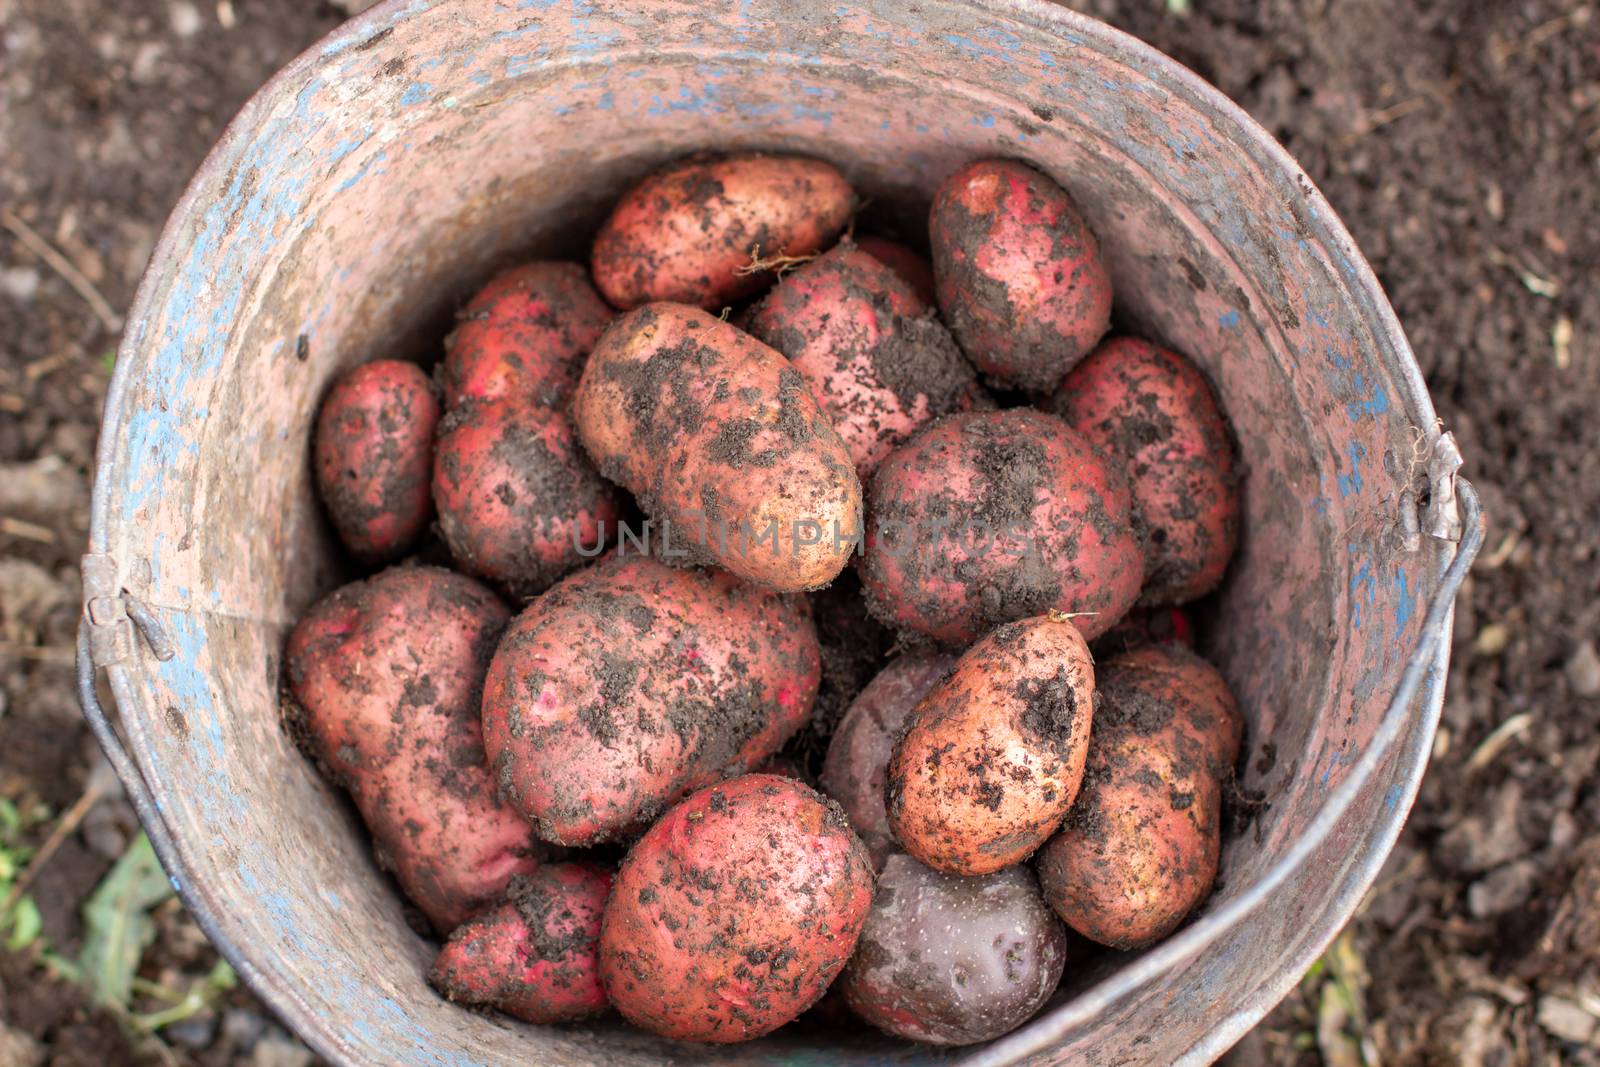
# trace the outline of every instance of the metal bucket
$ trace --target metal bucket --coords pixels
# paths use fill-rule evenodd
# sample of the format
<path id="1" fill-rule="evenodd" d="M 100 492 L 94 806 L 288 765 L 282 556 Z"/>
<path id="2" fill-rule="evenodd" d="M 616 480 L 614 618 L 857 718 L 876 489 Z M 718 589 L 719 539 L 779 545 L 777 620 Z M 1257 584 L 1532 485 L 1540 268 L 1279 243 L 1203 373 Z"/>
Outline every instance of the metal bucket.
<path id="1" fill-rule="evenodd" d="M 84 707 L 190 909 L 251 987 L 313 1047 L 335 1063 L 373 1065 L 736 1063 L 1164 1063 L 1218 1056 L 1286 993 L 1349 916 L 1381 865 L 1413 799 L 1441 705 L 1452 597 L 1482 537 L 1476 503 L 1381 289 L 1324 199 L 1280 148 L 1232 104 L 1172 61 L 1097 22 L 1035 0 L 856 1 L 389 0 L 300 57 L 248 103 L 202 167 L 170 220 L 134 304 L 103 425 L 80 647 Z M 1023 156 L 1067 185 L 1103 238 L 1124 323 L 1196 356 L 1218 385 L 1238 432 L 1246 468 L 1244 542 L 1215 614 L 1207 648 L 1237 689 L 1250 724 L 1247 785 L 1268 803 L 1226 847 L 1220 888 L 1195 921 L 1153 950 L 1079 968 L 1036 1021 L 991 1045 L 945 1053 L 802 1023 L 749 1046 L 709 1049 L 669 1044 L 614 1023 L 542 1029 L 466 1012 L 439 999 L 423 981 L 432 948 L 411 931 L 354 818 L 279 729 L 277 687 L 284 632 L 310 600 L 343 578 L 312 493 L 307 434 L 319 396 L 333 375 L 371 357 L 428 354 L 456 302 L 498 268 L 530 255 L 575 255 L 617 192 L 665 158 L 708 146 L 784 148 L 831 158 L 877 203 L 923 205 L 938 180 L 974 156 Z M 93 667 L 105 667 L 122 716 L 121 740 L 94 699 Z"/>

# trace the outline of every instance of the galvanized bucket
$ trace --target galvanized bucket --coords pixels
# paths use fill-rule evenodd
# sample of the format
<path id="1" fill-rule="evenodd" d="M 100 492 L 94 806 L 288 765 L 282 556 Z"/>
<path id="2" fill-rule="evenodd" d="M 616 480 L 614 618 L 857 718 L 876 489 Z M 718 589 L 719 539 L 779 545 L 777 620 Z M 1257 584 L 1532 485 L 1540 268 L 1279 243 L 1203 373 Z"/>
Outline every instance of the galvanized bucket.
<path id="1" fill-rule="evenodd" d="M 740 1063 L 1163 1063 L 1214 1059 L 1286 993 L 1349 916 L 1378 870 L 1414 798 L 1441 704 L 1452 598 L 1482 537 L 1476 503 L 1381 289 L 1324 199 L 1282 150 L 1237 108 L 1175 63 L 1104 25 L 1037 0 L 861 0 L 855 3 L 650 0 L 389 0 L 300 57 L 250 101 L 202 167 L 168 224 L 133 307 L 103 425 L 81 648 L 84 707 L 189 907 L 250 985 L 313 1047 L 335 1063 L 373 1065 Z M 617 1024 L 538 1029 L 448 1006 L 424 984 L 431 947 L 408 928 L 354 818 L 279 729 L 277 689 L 284 632 L 310 600 L 342 579 L 312 492 L 307 433 L 319 397 L 334 374 L 374 356 L 427 355 L 457 301 L 498 268 L 530 255 L 574 254 L 620 189 L 664 159 L 698 147 L 778 147 L 832 158 L 878 203 L 924 204 L 938 180 L 974 156 L 1022 156 L 1054 174 L 1086 209 L 1110 258 L 1123 323 L 1195 355 L 1218 384 L 1242 441 L 1246 525 L 1241 552 L 1221 597 L 1208 645 L 1247 709 L 1252 754 L 1244 784 L 1268 802 L 1226 847 L 1220 889 L 1193 923 L 1151 951 L 1080 968 L 1033 1023 L 991 1045 L 946 1053 L 802 1023 L 749 1046 L 712 1050 L 664 1043 Z M 121 713 L 120 737 L 94 698 L 93 667 L 104 667 Z"/>

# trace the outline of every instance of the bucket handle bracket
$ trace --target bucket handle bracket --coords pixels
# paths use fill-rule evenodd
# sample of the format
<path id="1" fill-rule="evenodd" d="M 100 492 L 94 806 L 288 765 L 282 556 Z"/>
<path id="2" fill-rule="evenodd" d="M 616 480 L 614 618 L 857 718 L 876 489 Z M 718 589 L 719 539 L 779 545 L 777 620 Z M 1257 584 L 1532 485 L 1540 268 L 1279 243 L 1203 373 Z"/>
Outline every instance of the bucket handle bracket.
<path id="1" fill-rule="evenodd" d="M 84 598 L 84 620 L 88 631 L 90 659 L 95 667 L 106 667 L 123 662 L 132 654 L 132 630 L 136 628 L 158 661 L 165 662 L 175 657 L 176 649 L 165 625 L 156 611 L 130 595 L 118 582 L 119 569 L 111 555 L 91 552 L 81 558 L 81 570 Z"/>

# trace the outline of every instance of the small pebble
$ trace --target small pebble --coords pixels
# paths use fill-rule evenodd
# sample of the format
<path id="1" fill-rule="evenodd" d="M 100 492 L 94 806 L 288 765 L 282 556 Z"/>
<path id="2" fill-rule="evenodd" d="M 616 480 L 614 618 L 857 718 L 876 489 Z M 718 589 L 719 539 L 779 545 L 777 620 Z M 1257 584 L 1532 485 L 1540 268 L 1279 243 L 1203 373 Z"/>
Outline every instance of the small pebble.
<path id="1" fill-rule="evenodd" d="M 1487 656 L 1495 656 L 1503 652 L 1510 642 L 1510 632 L 1507 627 L 1499 623 L 1490 623 L 1482 628 L 1478 633 L 1473 647 L 1476 653 Z"/>
<path id="2" fill-rule="evenodd" d="M 186 0 L 172 4 L 170 11 L 170 21 L 173 32 L 181 38 L 191 37 L 198 33 L 203 27 L 202 17 L 198 9 Z"/>
<path id="3" fill-rule="evenodd" d="M 41 280 L 38 270 L 30 267 L 19 266 L 7 268 L 0 272 L 0 290 L 20 302 L 26 303 L 32 301 Z"/>
<path id="4" fill-rule="evenodd" d="M 310 1067 L 314 1061 L 311 1052 L 293 1038 L 274 1028 L 276 1032 L 264 1036 L 254 1046 L 248 1064 L 252 1067 Z"/>
<path id="5" fill-rule="evenodd" d="M 1593 697 L 1600 694 L 1600 657 L 1593 640 L 1581 642 L 1565 665 L 1565 672 L 1573 692 L 1580 697 Z"/>
<path id="6" fill-rule="evenodd" d="M 1580 1045 L 1586 1044 L 1600 1032 L 1600 1021 L 1575 1001 L 1555 995 L 1545 995 L 1540 998 L 1537 1010 L 1537 1020 L 1540 1026 L 1560 1040 Z"/>
<path id="7" fill-rule="evenodd" d="M 1531 896 L 1535 886 L 1538 868 L 1532 861 L 1524 859 L 1499 867 L 1469 887 L 1467 895 L 1468 908 L 1476 918 L 1489 918 L 1505 914 L 1523 906 Z"/>
<path id="8" fill-rule="evenodd" d="M 8 1067 L 41 1067 L 45 1061 L 45 1048 L 28 1034 L 0 1023 L 0 1064 L 4 1064 Z"/>
<path id="9" fill-rule="evenodd" d="M 217 1029 L 217 1019 L 214 1013 L 207 1011 L 169 1025 L 160 1030 L 162 1037 L 170 1044 L 196 1051 L 208 1048 L 214 1041 Z"/>
<path id="10" fill-rule="evenodd" d="M 222 1037 L 238 1052 L 247 1052 L 259 1041 L 266 1027 L 266 1021 L 259 1012 L 240 1008 L 228 1010 L 223 1019 L 222 1026 Z"/>

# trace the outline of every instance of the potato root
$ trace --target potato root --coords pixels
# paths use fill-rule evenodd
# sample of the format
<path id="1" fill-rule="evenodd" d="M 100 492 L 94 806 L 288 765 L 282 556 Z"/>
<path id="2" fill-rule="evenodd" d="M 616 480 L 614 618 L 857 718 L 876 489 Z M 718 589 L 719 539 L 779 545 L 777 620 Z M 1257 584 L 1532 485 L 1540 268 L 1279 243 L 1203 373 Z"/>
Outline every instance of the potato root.
<path id="1" fill-rule="evenodd" d="M 1000 626 L 961 656 L 945 678 L 921 699 L 893 750 L 886 785 L 888 823 L 895 838 L 910 855 L 936 869 L 958 875 L 984 875 L 1025 859 L 1054 833 L 1072 806 L 1082 777 L 1094 713 L 1095 670 L 1080 630 L 1060 615 L 1046 615 Z"/>
<path id="2" fill-rule="evenodd" d="M 572 410 L 581 440 L 603 474 L 633 492 L 652 519 L 667 524 L 668 539 L 691 560 L 713 563 L 751 581 L 786 591 L 816 588 L 832 580 L 844 566 L 860 533 L 861 490 L 847 447 L 824 414 L 799 371 L 775 351 L 705 312 L 680 304 L 651 304 L 617 318 L 598 342 L 585 369 Z"/>
<path id="3" fill-rule="evenodd" d="M 780 596 L 720 573 L 674 568 L 646 556 L 614 556 L 569 577 L 529 605 L 509 626 L 488 670 L 482 705 L 487 753 L 505 795 L 548 842 L 583 846 L 637 832 L 673 800 L 728 773 L 741 773 L 769 758 L 810 718 L 820 671 L 816 633 L 803 598 Z"/>
<path id="4" fill-rule="evenodd" d="M 604 917 L 600 946 L 601 971 L 607 993 L 625 1018 L 661 1036 L 681 1040 L 726 1043 L 748 1040 L 775 1030 L 814 1004 L 851 956 L 872 899 L 873 875 L 869 857 L 838 807 L 794 779 L 765 775 L 749 775 L 698 791 L 671 810 L 636 843 L 620 867 Z"/>
<path id="5" fill-rule="evenodd" d="M 304 727 L 316 757 L 333 780 L 349 791 L 374 838 L 378 857 L 440 933 L 447 932 L 500 896 L 512 876 L 534 871 L 542 851 L 530 827 L 499 797 L 487 766 L 478 709 L 484 671 L 509 613 L 493 593 L 472 579 L 433 567 L 393 567 L 372 578 L 340 588 L 313 605 L 292 629 L 284 658 L 291 692 L 303 711 Z"/>
<path id="6" fill-rule="evenodd" d="M 1046 175 L 1018 161 L 990 160 L 970 164 L 949 177 L 936 192 L 930 216 L 932 256 L 939 306 L 956 339 L 979 370 L 999 384 L 1042 394 L 1054 390 L 1071 367 L 1086 355 L 1109 327 L 1112 296 L 1110 277 L 1100 257 L 1098 241 L 1066 192 Z"/>
<path id="7" fill-rule="evenodd" d="M 339 378 L 323 400 L 314 432 L 314 465 L 318 490 L 341 541 L 361 562 L 380 563 L 397 559 L 423 535 L 434 513 L 427 483 L 432 464 L 433 438 L 441 409 L 425 373 L 414 364 L 396 360 L 379 360 L 360 365 Z"/>

